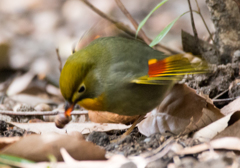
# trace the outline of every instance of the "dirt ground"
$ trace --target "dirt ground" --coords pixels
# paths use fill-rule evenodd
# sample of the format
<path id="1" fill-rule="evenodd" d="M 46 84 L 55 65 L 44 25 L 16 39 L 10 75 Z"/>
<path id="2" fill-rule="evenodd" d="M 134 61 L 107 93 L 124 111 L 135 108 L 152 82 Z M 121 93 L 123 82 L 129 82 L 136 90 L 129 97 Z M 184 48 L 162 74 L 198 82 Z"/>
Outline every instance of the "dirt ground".
<path id="1" fill-rule="evenodd" d="M 29 112 L 27 111 L 36 112 L 37 106 L 42 109 L 38 111 L 64 111 L 64 100 L 58 88 L 59 72 L 59 63 L 55 51 L 55 46 L 59 47 L 60 54 L 63 64 L 71 52 L 72 47 L 77 40 L 99 20 L 99 16 L 78 1 L 44 1 L 36 0 L 21 2 L 17 5 L 12 5 L 6 0 L 5 0 L 0 3 L 0 21 L 5 25 L 0 28 L 0 37 L 4 37 L 0 44 L 0 111 Z M 170 132 L 163 135 L 159 133 L 152 134 L 148 137 L 140 133 L 137 126 L 132 133 L 120 141 L 112 142 L 120 137 L 126 130 L 96 131 L 84 135 L 85 139 L 94 143 L 107 151 L 107 156 L 112 156 L 116 154 L 120 154 L 127 157 L 136 156 L 155 155 L 156 151 L 161 152 L 165 148 L 165 143 L 171 140 L 183 148 L 190 147 L 201 144 L 198 140 L 192 138 L 193 132 L 186 135 L 175 135 Z M 232 58 L 232 62 L 225 65 L 210 65 L 210 70 L 207 74 L 185 76 L 181 82 L 186 84 L 190 87 L 209 96 L 214 105 L 220 109 L 235 100 L 240 96 L 240 81 L 239 72 L 240 52 L 237 52 Z M 209 168 L 239 167 L 240 163 L 240 155 L 239 151 L 218 149 L 217 150 L 209 148 L 209 150 L 195 154 L 177 155 L 174 151 L 170 151 L 159 159 L 147 164 L 146 168 L 175 168 L 189 168 L 193 167 L 200 168 L 204 167 Z M 170 4 L 150 18 L 145 28 L 145 32 L 150 38 L 154 38 L 169 22 L 184 12 L 183 10 L 189 10 L 187 4 L 181 5 L 187 1 L 183 0 L 174 4 Z M 32 122 L 55 122 L 50 116 L 24 116 L 0 114 L 0 137 L 13 137 L 18 136 L 23 137 L 28 134 L 34 134 L 34 133 L 17 127 L 8 123 L 13 122 L 25 123 Z M 192 30 L 189 16 L 187 19 L 183 17 L 181 21 L 176 24 L 163 41 L 163 44 L 177 51 L 182 51 L 180 32 L 182 28 L 188 32 Z M 132 2 L 124 2 L 130 12 L 137 21 L 143 19 L 149 11 L 158 1 L 146 1 L 142 0 L 137 6 Z M 124 16 L 113 2 L 109 2 L 104 5 L 96 1 L 92 1 L 102 10 L 119 20 L 128 24 L 129 20 Z M 196 24 L 198 28 L 199 37 L 204 40 L 208 36 L 201 20 L 196 20 Z M 205 3 L 199 2 L 210 28 L 214 32 L 213 25 Z M 82 120 L 77 115 L 72 117 L 75 122 L 89 122 L 87 117 Z M 17 86 L 11 87 L 17 78 Z M 28 95 L 29 97 L 19 97 L 19 95 Z M 43 27 L 43 21 L 47 24 Z M 19 91 L 14 89 L 20 87 Z M 176 6 L 180 7 L 173 10 Z"/>

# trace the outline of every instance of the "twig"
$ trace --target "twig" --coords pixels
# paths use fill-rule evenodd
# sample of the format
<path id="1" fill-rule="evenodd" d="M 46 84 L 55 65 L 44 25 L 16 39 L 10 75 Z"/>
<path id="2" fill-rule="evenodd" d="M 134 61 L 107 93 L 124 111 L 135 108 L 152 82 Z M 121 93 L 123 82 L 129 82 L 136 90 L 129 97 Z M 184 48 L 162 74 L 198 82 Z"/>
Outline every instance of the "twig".
<path id="1" fill-rule="evenodd" d="M 193 13 L 191 5 L 190 0 L 188 0 L 188 3 L 190 11 L 191 22 L 194 35 L 197 41 L 198 41 L 198 36 L 195 25 L 193 17 Z"/>
<path id="2" fill-rule="evenodd" d="M 48 111 L 38 112 L 34 111 L 22 112 L 4 111 L 0 111 L 0 114 L 8 115 L 21 116 L 32 116 L 37 115 L 35 116 L 51 115 L 56 115 L 60 113 L 61 113 L 63 112 L 55 111 Z M 79 111 L 75 110 L 77 111 L 73 111 L 72 110 L 71 115 L 84 115 L 88 114 L 88 111 Z"/>
<path id="3" fill-rule="evenodd" d="M 228 91 L 230 90 L 228 89 L 225 90 L 216 96 L 212 99 L 214 101 L 215 100 L 224 94 Z"/>
<path id="4" fill-rule="evenodd" d="M 198 12 L 197 12 L 200 16 L 209 34 L 209 36 L 211 39 L 214 44 L 214 41 L 211 33 L 208 27 L 204 18 L 202 14 L 197 0 L 195 0 L 198 10 Z"/>
<path id="5" fill-rule="evenodd" d="M 136 30 L 138 29 L 138 24 L 127 10 L 123 4 L 122 4 L 121 0 L 115 0 L 118 6 L 125 15 L 130 21 Z M 140 29 L 139 33 L 141 37 L 142 37 L 146 44 L 147 42 L 148 46 L 151 42 L 146 35 L 142 29 Z"/>
<path id="6" fill-rule="evenodd" d="M 147 159 L 148 158 L 152 159 L 151 158 L 151 157 L 157 154 L 170 144 L 173 144 L 171 143 L 175 142 L 175 138 L 173 136 L 171 137 L 165 141 L 164 142 L 164 143 L 160 145 L 160 146 L 149 153 L 146 153 L 141 155 L 142 157 Z"/>
<path id="7" fill-rule="evenodd" d="M 80 0 L 83 2 L 95 12 L 102 17 L 107 20 L 114 24 L 116 27 L 122 30 L 128 34 L 132 36 L 135 36 L 135 32 L 132 30 L 123 25 L 122 23 L 118 22 L 111 18 L 107 15 L 98 9 L 86 0 Z"/>
<path id="8" fill-rule="evenodd" d="M 135 37 L 135 32 L 123 24 L 119 22 L 118 22 L 111 18 L 107 15 L 95 7 L 90 3 L 86 0 L 80 0 L 83 2 L 90 8 L 99 15 L 105 19 L 109 21 L 114 24 L 117 28 L 123 31 L 133 37 Z M 172 54 L 176 54 L 180 53 L 176 51 L 160 44 L 158 44 L 154 46 L 159 47 L 171 53 Z M 139 38 L 143 40 L 144 39 L 140 36 L 136 36 Z M 148 38 L 150 42 L 151 40 L 152 42 L 152 40 Z"/>
<path id="9" fill-rule="evenodd" d="M 59 54 L 59 50 L 60 49 L 56 48 L 56 52 L 59 63 L 59 70 L 61 74 L 62 68 L 62 63 L 61 58 Z"/>
<path id="10" fill-rule="evenodd" d="M 216 32 L 212 32 L 212 34 L 210 31 L 211 35 L 212 36 L 207 36 L 209 37 L 205 40 L 208 42 L 210 42 L 210 39 L 211 41 L 214 37 L 214 33 Z M 213 43 L 215 43 L 214 40 Z"/>
<path id="11" fill-rule="evenodd" d="M 202 56 L 202 53 L 203 55 L 202 48 L 200 45 L 200 41 L 198 37 L 198 34 L 196 29 L 194 20 L 193 15 L 193 11 L 191 5 L 190 0 L 187 0 L 188 2 L 189 7 L 190 11 L 191 22 L 194 35 L 195 39 L 196 45 L 198 49 Z"/>
<path id="12" fill-rule="evenodd" d="M 228 102 L 236 99 L 238 97 L 235 97 L 231 98 L 219 99 L 211 100 L 214 102 Z"/>

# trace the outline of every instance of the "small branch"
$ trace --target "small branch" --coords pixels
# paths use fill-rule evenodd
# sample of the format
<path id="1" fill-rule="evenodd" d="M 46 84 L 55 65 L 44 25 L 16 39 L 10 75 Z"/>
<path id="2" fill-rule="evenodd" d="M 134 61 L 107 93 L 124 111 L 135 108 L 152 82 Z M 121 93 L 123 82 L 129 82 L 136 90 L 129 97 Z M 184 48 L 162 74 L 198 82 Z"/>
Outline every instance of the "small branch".
<path id="1" fill-rule="evenodd" d="M 45 111 L 39 112 L 35 111 L 21 112 L 5 111 L 0 111 L 0 114 L 5 115 L 23 116 L 41 116 L 45 115 L 43 116 L 48 115 L 56 115 L 60 113 L 61 113 L 63 112 L 55 111 Z M 72 111 L 71 114 L 72 115 L 84 115 L 88 114 L 88 111 L 80 111 L 74 110 L 76 111 Z"/>
<path id="2" fill-rule="evenodd" d="M 234 100 L 238 97 L 234 97 L 232 98 L 219 99 L 217 99 L 211 100 L 215 103 L 216 102 L 229 102 Z"/>
<path id="3" fill-rule="evenodd" d="M 62 63 L 61 58 L 59 54 L 59 50 L 60 49 L 56 48 L 56 52 L 59 63 L 59 70 L 61 74 L 62 68 Z"/>
<path id="4" fill-rule="evenodd" d="M 216 96 L 212 99 L 214 101 L 215 100 L 230 90 L 228 89 L 226 89 L 226 90 L 222 92 Z"/>
<path id="5" fill-rule="evenodd" d="M 190 0 L 188 0 L 188 3 L 190 11 L 191 22 L 194 35 L 197 40 L 198 40 L 198 36 L 195 25 L 193 17 L 193 13 L 191 5 Z"/>
<path id="6" fill-rule="evenodd" d="M 190 0 L 187 0 L 188 2 L 189 7 L 190 11 L 191 22 L 194 35 L 195 39 L 196 45 L 198 49 L 202 56 L 203 53 L 202 48 L 200 45 L 200 41 L 198 37 L 198 34 L 196 29 L 194 20 L 193 15 L 193 11 L 191 5 Z"/>
<path id="7" fill-rule="evenodd" d="M 132 36 L 135 36 L 135 32 L 125 26 L 121 23 L 118 22 L 111 18 L 107 15 L 98 9 L 86 0 L 80 0 L 83 2 L 90 8 L 99 15 L 103 18 L 109 21 L 114 24 L 115 24 L 115 26 L 121 30 L 122 30 L 128 34 Z"/>
<path id="8" fill-rule="evenodd" d="M 123 24 L 119 22 L 118 22 L 111 18 L 107 15 L 95 7 L 90 3 L 86 0 L 80 0 L 84 3 L 95 12 L 103 18 L 109 21 L 114 24 L 117 28 L 123 31 L 133 37 L 135 37 L 135 32 Z M 172 54 L 176 54 L 180 53 L 176 51 L 160 44 L 158 44 L 154 46 L 159 47 L 171 53 Z M 144 39 L 140 36 L 137 37 L 143 40 Z M 151 40 L 152 42 L 152 40 L 148 38 L 150 42 Z"/>
<path id="9" fill-rule="evenodd" d="M 138 26 L 138 24 L 127 10 L 123 4 L 122 4 L 121 0 L 115 0 L 118 6 L 125 15 L 130 21 L 136 30 L 137 30 Z M 146 43 L 149 45 L 151 42 L 146 35 L 142 29 L 139 31 L 139 34 L 143 39 L 145 42 Z"/>

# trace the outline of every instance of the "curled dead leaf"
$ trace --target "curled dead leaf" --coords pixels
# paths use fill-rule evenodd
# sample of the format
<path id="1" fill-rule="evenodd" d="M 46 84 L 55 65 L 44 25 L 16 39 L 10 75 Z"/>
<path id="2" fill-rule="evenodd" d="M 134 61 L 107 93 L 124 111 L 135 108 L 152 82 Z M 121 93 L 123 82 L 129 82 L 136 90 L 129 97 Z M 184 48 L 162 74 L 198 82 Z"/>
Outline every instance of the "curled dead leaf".
<path id="1" fill-rule="evenodd" d="M 88 111 L 89 118 L 92 122 L 99 123 L 117 123 L 128 124 L 126 125 L 133 123 L 139 116 L 140 115 L 130 116 L 126 116 L 113 113 L 107 112 L 90 111 Z"/>
<path id="2" fill-rule="evenodd" d="M 8 146 L 1 151 L 2 154 L 7 154 L 25 158 L 31 160 L 39 162 L 42 161 L 49 161 L 48 156 L 49 155 L 51 154 L 55 156 L 58 161 L 62 161 L 63 159 L 60 153 L 60 148 L 65 148 L 72 157 L 77 160 L 105 160 L 105 150 L 97 146 L 90 142 L 85 141 L 81 136 L 76 136 L 75 134 L 71 135 L 48 134 L 44 135 L 31 135 L 24 137 L 20 140 L 17 142 L 13 144 Z"/>
<path id="3" fill-rule="evenodd" d="M 190 120 L 195 123 L 201 119 L 203 113 L 202 109 L 207 107 L 207 101 L 203 98 L 195 93 L 195 91 L 184 84 L 176 84 L 166 97 L 164 99 L 156 110 L 144 120 L 140 123 L 138 127 L 140 132 L 145 135 L 148 136 L 154 133 L 158 132 L 162 133 L 171 132 L 175 134 L 178 134 L 185 131 L 186 126 L 190 125 Z M 192 129 L 188 131 L 193 131 Z"/>
<path id="4" fill-rule="evenodd" d="M 22 91 L 27 88 L 27 87 L 30 83 L 36 74 L 30 71 L 21 76 L 16 77 L 12 82 L 10 85 L 7 90 L 7 95 L 10 96 L 14 95 Z"/>
<path id="5" fill-rule="evenodd" d="M 157 110 L 153 111 L 148 117 L 139 124 L 139 128 L 140 132 L 147 136 L 157 132 L 163 133 L 170 132 L 174 134 L 180 134 L 178 133 L 186 134 L 199 129 L 223 117 L 219 109 L 214 106 L 211 99 L 207 96 L 203 94 L 197 95 L 194 90 L 190 88 L 183 84 L 176 84 L 170 92 L 165 98 L 160 105 Z"/>
<path id="6" fill-rule="evenodd" d="M 221 114 L 221 113 L 219 109 L 217 108 L 212 104 L 208 102 L 207 103 L 206 108 L 205 106 L 202 110 L 203 115 L 201 117 L 197 122 L 194 122 L 192 119 L 190 123 L 183 132 L 183 134 L 186 134 L 194 130 L 198 130 L 206 126 L 223 117 L 225 115 Z"/>
<path id="7" fill-rule="evenodd" d="M 227 115 L 235 112 L 239 110 L 240 110 L 240 105 L 239 107 L 240 101 L 240 97 L 238 98 L 222 108 L 221 111 L 222 114 Z"/>
<path id="8" fill-rule="evenodd" d="M 240 126 L 240 120 L 237 121 L 231 125 L 229 126 L 221 132 L 214 137 L 213 139 L 216 139 L 226 137 L 236 137 L 240 138 L 240 134 L 239 130 Z M 230 119 L 228 123 L 230 122 L 232 117 L 233 117 L 233 114 L 232 116 Z M 239 111 L 238 114 L 239 116 Z"/>
<path id="9" fill-rule="evenodd" d="M 212 123 L 196 132 L 193 136 L 194 139 L 197 139 L 202 142 L 209 142 L 209 140 L 210 140 L 218 134 L 221 134 L 217 136 L 220 138 L 228 135 L 230 135 L 233 137 L 240 137 L 240 134 L 235 132 L 239 129 L 238 126 L 238 124 L 235 125 L 234 123 L 240 119 L 240 112 L 235 112 L 237 113 L 230 114 Z M 228 128 L 233 132 L 225 133 L 228 131 L 230 130 L 226 129 L 229 125 L 232 128 Z M 235 130 L 236 128 L 237 130 Z M 215 137 L 214 139 L 216 139 Z M 222 132 L 224 133 L 221 133 Z"/>

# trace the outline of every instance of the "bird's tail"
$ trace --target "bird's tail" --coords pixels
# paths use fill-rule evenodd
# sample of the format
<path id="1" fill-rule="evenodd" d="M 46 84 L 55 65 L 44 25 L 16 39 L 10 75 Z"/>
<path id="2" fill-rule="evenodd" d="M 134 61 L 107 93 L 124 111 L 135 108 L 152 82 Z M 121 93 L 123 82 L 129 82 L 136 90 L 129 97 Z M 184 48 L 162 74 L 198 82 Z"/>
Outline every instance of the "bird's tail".
<path id="1" fill-rule="evenodd" d="M 149 68 L 148 75 L 138 78 L 140 79 L 133 80 L 134 83 L 145 84 L 165 84 L 170 82 L 175 81 L 181 80 L 183 75 L 190 74 L 195 74 L 206 73 L 208 70 L 208 66 L 206 62 L 202 61 L 201 61 L 197 63 L 192 63 L 183 55 L 185 54 L 177 54 L 179 55 L 174 55 L 161 60 L 153 59 L 149 60 L 148 63 Z"/>

